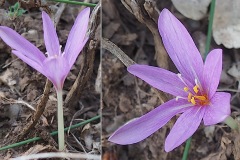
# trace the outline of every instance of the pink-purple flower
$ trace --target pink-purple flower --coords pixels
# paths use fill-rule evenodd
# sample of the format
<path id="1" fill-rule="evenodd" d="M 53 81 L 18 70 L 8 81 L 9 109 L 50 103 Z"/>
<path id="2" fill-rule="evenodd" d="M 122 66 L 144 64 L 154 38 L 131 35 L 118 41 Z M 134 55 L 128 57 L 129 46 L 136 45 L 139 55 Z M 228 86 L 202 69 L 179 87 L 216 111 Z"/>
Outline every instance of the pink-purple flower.
<path id="1" fill-rule="evenodd" d="M 212 125 L 224 121 L 230 114 L 230 93 L 216 92 L 219 83 L 222 66 L 222 49 L 215 49 L 210 52 L 207 57 L 204 65 L 202 58 L 191 37 L 179 20 L 166 9 L 164 9 L 161 13 L 158 21 L 159 31 L 166 49 L 170 57 L 180 73 L 176 74 L 167 70 L 161 68 L 136 64 L 128 67 L 128 71 L 132 74 L 136 76 L 158 89 L 177 97 L 163 104 L 146 114 L 125 124 L 117 130 L 110 136 L 109 141 L 123 145 L 136 143 L 146 138 L 166 124 L 172 117 L 180 113 L 182 113 L 174 125 L 166 139 L 165 144 L 165 151 L 169 152 L 180 145 L 190 137 L 198 128 L 203 119 L 204 125 Z"/>
<path id="2" fill-rule="evenodd" d="M 89 16 L 90 12 L 90 8 L 87 8 L 80 12 L 70 32 L 65 48 L 63 52 L 61 51 L 61 47 L 53 24 L 49 16 L 44 12 L 42 12 L 43 25 L 44 35 L 44 39 L 47 52 L 46 51 L 47 57 L 36 47 L 26 39 L 10 28 L 4 26 L 0 26 L 0 38 L 13 49 L 12 51 L 16 56 L 35 69 L 47 77 L 54 85 L 57 90 L 61 90 L 63 86 L 65 80 L 70 70 L 83 47 L 89 38 L 86 34 L 88 26 Z"/>

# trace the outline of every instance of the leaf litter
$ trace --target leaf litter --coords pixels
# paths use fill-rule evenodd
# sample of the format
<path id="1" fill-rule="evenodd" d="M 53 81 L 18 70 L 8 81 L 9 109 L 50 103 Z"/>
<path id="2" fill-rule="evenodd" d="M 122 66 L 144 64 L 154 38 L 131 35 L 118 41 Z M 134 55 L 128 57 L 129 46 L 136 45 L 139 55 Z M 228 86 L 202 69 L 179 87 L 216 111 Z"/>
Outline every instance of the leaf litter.
<path id="1" fill-rule="evenodd" d="M 161 104 L 160 98 L 152 99 L 158 97 L 154 91 L 147 84 L 140 80 L 135 80 L 134 76 L 130 78 L 125 68 L 117 58 L 107 51 L 103 49 L 103 80 L 103 117 L 102 121 L 103 129 L 103 157 L 106 159 L 131 159 L 154 159 L 159 160 L 164 159 L 181 159 L 184 147 L 183 145 L 169 153 L 164 152 L 163 146 L 165 138 L 174 123 L 175 120 L 171 120 L 166 126 L 145 140 L 135 144 L 122 146 L 108 142 L 107 139 L 113 132 L 117 128 L 128 121 L 152 110 L 153 106 L 157 106 Z M 123 2 L 125 6 L 120 2 L 114 2 L 110 0 L 102 0 L 107 7 L 103 7 L 103 37 L 109 38 L 113 42 L 137 63 L 157 66 L 159 64 L 158 59 L 154 59 L 154 43 L 152 35 L 146 26 L 149 19 L 141 23 L 137 20 L 138 18 L 131 14 L 127 8 L 126 3 L 129 4 L 127 0 Z M 234 134 L 223 124 L 219 124 L 213 127 L 206 128 L 202 126 L 198 130 L 193 136 L 189 156 L 192 159 L 230 159 L 239 155 L 234 150 L 233 145 L 238 146 L 230 137 L 234 137 Z M 171 2 L 156 2 L 157 9 L 167 8 L 180 19 L 189 31 L 201 53 L 205 53 L 206 33 L 207 33 L 209 10 L 208 11 L 209 4 L 205 4 L 203 13 L 201 13 L 201 20 L 194 21 L 180 14 Z M 232 75 L 228 73 L 229 69 L 238 61 L 234 57 L 240 54 L 239 50 L 227 49 L 223 46 L 217 45 L 212 39 L 211 49 L 218 48 L 223 48 L 223 69 L 220 81 L 220 85 L 218 89 L 221 91 L 227 91 L 231 93 L 233 97 L 231 103 L 232 107 L 232 111 L 239 111 L 239 96 L 237 92 L 238 86 L 237 79 Z M 117 40 L 121 35 L 137 34 L 137 38 L 133 41 L 131 41 L 126 45 Z M 144 8 L 141 3 L 136 3 L 134 7 L 141 8 L 139 13 L 141 17 L 141 9 Z M 169 61 L 169 67 L 171 71 L 177 71 Z M 109 35 L 107 31 L 112 28 L 114 32 Z M 144 61 L 138 58 L 145 56 Z M 182 5 L 189 5 L 184 1 Z M 108 26 L 113 22 L 115 26 Z M 117 30 L 113 27 L 117 26 Z M 123 99 L 127 99 L 124 103 Z"/>
<path id="2" fill-rule="evenodd" d="M 15 142 L 16 136 L 23 131 L 23 129 L 30 121 L 31 123 L 34 114 L 34 110 L 42 96 L 46 78 L 21 61 L 11 54 L 11 50 L 1 39 L 0 42 L 0 51 L 1 55 L 0 60 L 0 110 L 1 112 L 0 117 L 1 121 L 0 126 L 0 146 L 4 146 Z M 1 14 L 0 23 L 1 24 L 12 28 L 36 45 L 44 53 L 45 49 L 43 38 L 41 11 L 38 9 L 30 10 L 26 13 L 12 21 L 6 17 L 6 9 L 0 9 Z M 97 56 L 94 66 L 94 71 L 84 89 L 81 96 L 77 97 L 78 101 L 75 105 L 68 108 L 64 108 L 65 126 L 69 126 L 74 113 L 80 109 L 80 103 L 84 103 L 84 108 L 89 110 L 74 118 L 73 125 L 79 122 L 79 117 L 81 120 L 86 120 L 98 115 L 99 107 L 100 103 L 99 98 L 99 94 L 94 90 L 95 80 L 98 73 L 99 56 Z M 83 147 L 87 144 L 88 148 L 87 152 L 90 152 L 94 150 L 94 154 L 100 154 L 100 147 L 96 147 L 96 144 L 100 142 L 100 129 L 93 126 L 100 123 L 97 121 L 93 121 L 89 126 L 89 132 L 84 134 L 82 132 L 82 128 L 71 130 L 71 135 L 67 135 L 67 146 L 77 152 L 83 152 L 82 146 L 77 145 L 73 145 L 77 141 L 73 138 L 73 134 L 78 140 L 82 141 Z M 25 139 L 32 138 L 36 136 L 41 136 L 39 128 L 43 126 L 43 131 L 48 133 L 57 130 L 56 115 L 56 98 L 49 98 L 44 112 L 37 125 Z M 5 151 L 1 151 L 0 154 L 1 159 L 7 159 L 29 153 L 29 148 L 35 148 L 36 152 L 56 151 L 55 146 L 48 141 L 41 140 L 37 142 L 28 144 L 23 146 L 11 149 L 14 152 Z M 78 6 L 68 5 L 63 14 L 65 18 L 60 18 L 57 30 L 59 36 L 60 44 L 65 45 L 69 31 L 79 11 Z M 81 63 L 76 63 L 71 72 L 72 78 L 67 78 L 65 87 L 64 88 L 64 97 L 69 91 L 76 78 L 81 66 Z M 52 2 L 47 2 L 52 9 L 52 15 L 61 5 Z M 56 95 L 53 88 L 50 91 L 50 97 L 56 97 Z M 84 138 L 87 134 L 92 135 L 92 139 L 86 141 Z M 52 138 L 56 141 L 56 137 Z M 31 105 L 32 109 L 29 108 Z"/>

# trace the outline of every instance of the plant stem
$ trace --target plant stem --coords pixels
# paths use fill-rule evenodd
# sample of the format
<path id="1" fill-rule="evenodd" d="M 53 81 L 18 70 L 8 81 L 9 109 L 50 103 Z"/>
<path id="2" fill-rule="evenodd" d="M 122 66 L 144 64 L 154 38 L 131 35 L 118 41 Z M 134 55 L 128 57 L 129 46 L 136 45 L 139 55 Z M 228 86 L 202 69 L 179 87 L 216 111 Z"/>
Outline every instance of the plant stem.
<path id="1" fill-rule="evenodd" d="M 212 36 L 212 28 L 214 15 L 215 9 L 215 4 L 216 0 L 212 0 L 210 10 L 209 22 L 208 27 L 208 31 L 207 35 L 206 46 L 205 50 L 204 59 L 205 59 L 210 49 L 211 40 Z"/>
<path id="2" fill-rule="evenodd" d="M 74 4 L 79 5 L 91 7 L 95 7 L 97 4 L 83 2 L 68 0 L 48 0 L 51 1 L 58 2 L 70 4 Z"/>
<path id="3" fill-rule="evenodd" d="M 63 109 L 63 103 L 62 94 L 62 90 L 57 90 L 57 97 L 58 105 L 57 105 L 58 107 L 57 111 L 58 127 L 58 137 L 59 151 L 63 151 L 65 147 L 64 144 L 65 146 L 64 133 L 64 124 Z"/>
<path id="4" fill-rule="evenodd" d="M 24 140 L 26 141 L 22 141 L 17 143 L 11 144 L 7 146 L 1 147 L 0 150 L 1 151 L 16 147 L 26 144 L 42 139 L 43 138 L 37 137 L 33 137 L 35 138 Z M 84 121 L 77 124 L 73 125 L 70 127 L 65 128 L 64 131 L 68 131 L 69 129 L 73 129 L 84 125 L 100 118 L 102 116 L 97 115 L 99 116 L 96 116 L 90 119 Z M 55 131 L 49 134 L 52 136 L 57 135 L 58 133 L 58 131 Z"/>
<path id="5" fill-rule="evenodd" d="M 185 146 L 183 155 L 182 160 L 187 160 L 189 148 L 190 148 L 191 144 L 192 137 L 190 137 L 187 141 Z"/>

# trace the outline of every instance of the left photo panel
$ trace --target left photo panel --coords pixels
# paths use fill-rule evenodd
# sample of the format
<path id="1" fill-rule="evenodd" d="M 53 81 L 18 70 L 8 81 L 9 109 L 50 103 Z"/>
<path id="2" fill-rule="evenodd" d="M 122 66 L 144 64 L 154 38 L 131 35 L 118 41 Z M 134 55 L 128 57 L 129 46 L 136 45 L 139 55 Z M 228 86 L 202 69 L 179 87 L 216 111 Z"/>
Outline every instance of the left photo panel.
<path id="1" fill-rule="evenodd" d="M 100 109 L 101 85 L 101 60 L 100 51 L 101 29 L 101 2 L 97 0 L 84 1 L 64 0 L 41 1 L 4 0 L 0 2 L 0 159 L 37 159 L 41 158 L 68 159 L 101 159 L 101 113 Z"/>

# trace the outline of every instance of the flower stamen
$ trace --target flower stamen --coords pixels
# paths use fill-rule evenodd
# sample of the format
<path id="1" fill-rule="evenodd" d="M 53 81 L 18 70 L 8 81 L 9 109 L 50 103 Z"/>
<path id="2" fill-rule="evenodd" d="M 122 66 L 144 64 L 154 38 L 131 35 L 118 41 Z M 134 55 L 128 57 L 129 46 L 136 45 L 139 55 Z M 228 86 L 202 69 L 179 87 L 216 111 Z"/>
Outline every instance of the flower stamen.
<path id="1" fill-rule="evenodd" d="M 194 92 L 197 94 L 199 92 L 199 88 L 198 85 L 195 85 L 193 88 Z"/>
<path id="2" fill-rule="evenodd" d="M 188 87 L 184 87 L 183 90 L 186 92 L 188 92 L 188 96 L 187 98 L 188 102 L 192 103 L 194 105 L 207 105 L 209 104 L 209 100 L 207 95 L 205 94 L 203 94 L 203 92 L 197 83 L 193 88 L 193 91 L 195 92 L 191 92 Z"/>
<path id="3" fill-rule="evenodd" d="M 190 100 L 193 105 L 197 104 L 196 103 L 195 99 L 194 98 L 193 96 L 191 99 L 192 100 Z"/>
<path id="4" fill-rule="evenodd" d="M 177 74 L 179 79 L 183 82 L 184 85 L 187 86 L 186 82 L 184 81 L 181 74 L 179 73 Z M 184 88 L 185 88 L 185 87 L 184 86 Z M 187 88 L 187 87 L 186 86 L 186 88 Z"/>
<path id="5" fill-rule="evenodd" d="M 191 102 L 191 98 L 194 96 L 190 93 L 188 95 L 188 101 Z"/>
<path id="6" fill-rule="evenodd" d="M 189 88 L 188 87 L 184 87 L 184 91 L 187 92 L 189 91 Z"/>
<path id="7" fill-rule="evenodd" d="M 176 95 L 176 99 L 175 97 L 176 101 L 178 101 L 178 99 L 187 99 L 185 97 L 177 96 Z"/>
<path id="8" fill-rule="evenodd" d="M 195 86 L 193 88 L 188 86 L 186 82 L 184 80 L 181 74 L 179 72 L 177 75 L 181 81 L 182 81 L 185 86 L 183 89 L 184 91 L 188 93 L 188 94 L 187 98 L 186 98 L 179 96 L 176 97 L 176 101 L 181 98 L 181 99 L 185 99 L 189 101 L 188 102 L 192 103 L 192 105 L 198 105 L 202 106 L 205 105 L 209 105 L 210 102 L 208 98 L 207 93 L 206 95 L 201 85 L 198 81 L 199 80 L 195 79 Z"/>
<path id="9" fill-rule="evenodd" d="M 193 97 L 199 100 L 204 101 L 208 99 L 204 96 L 195 96 Z"/>

